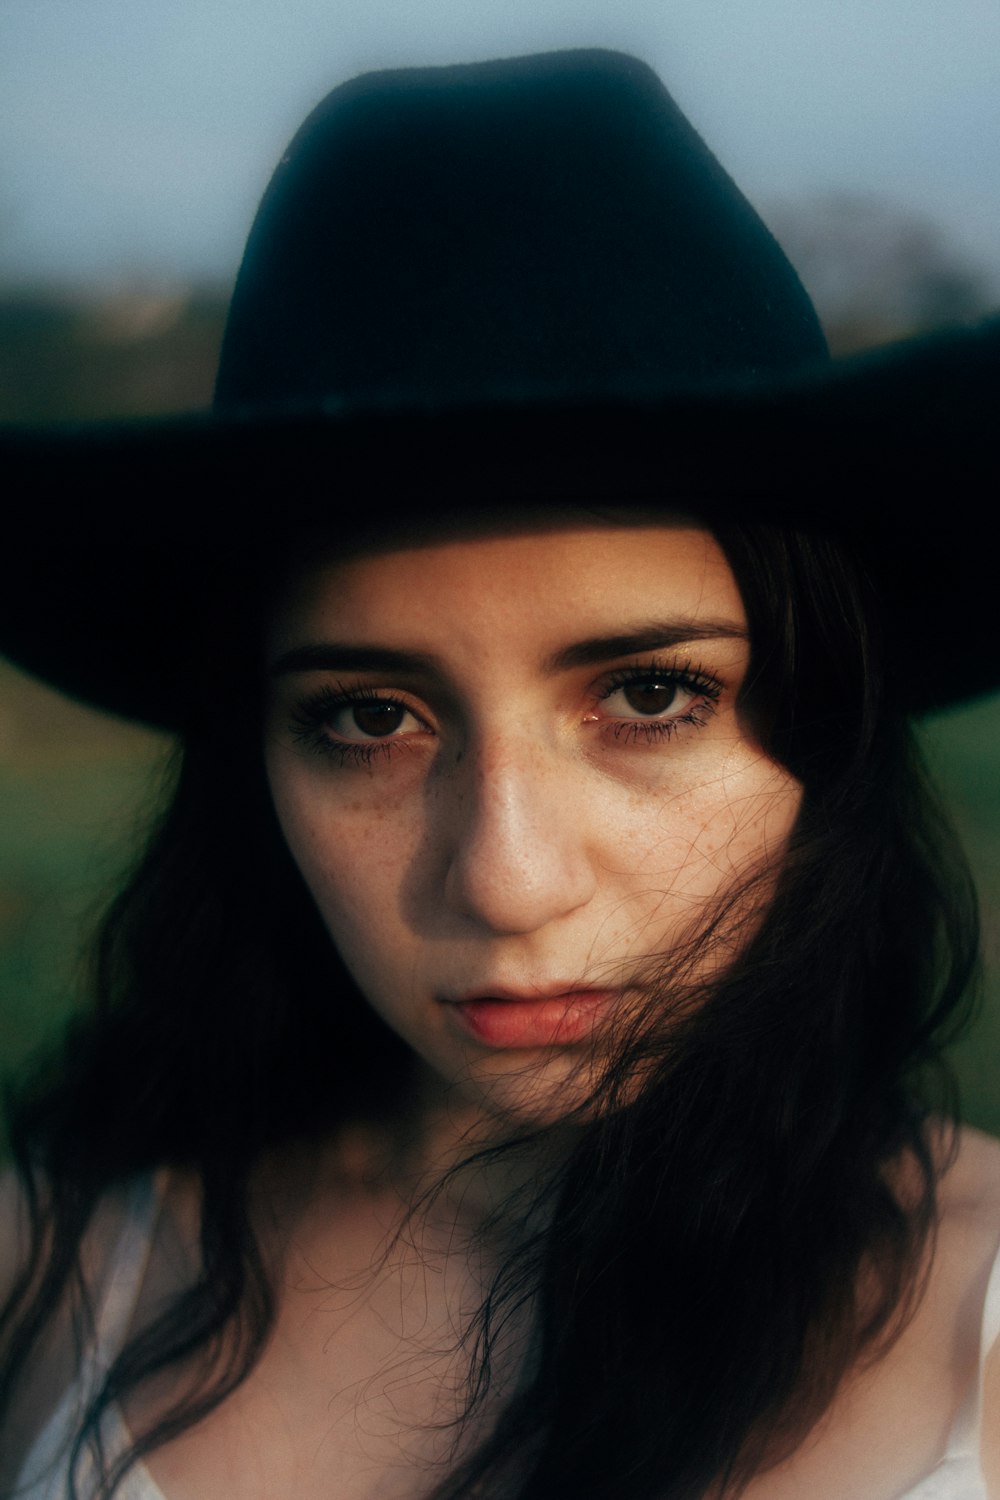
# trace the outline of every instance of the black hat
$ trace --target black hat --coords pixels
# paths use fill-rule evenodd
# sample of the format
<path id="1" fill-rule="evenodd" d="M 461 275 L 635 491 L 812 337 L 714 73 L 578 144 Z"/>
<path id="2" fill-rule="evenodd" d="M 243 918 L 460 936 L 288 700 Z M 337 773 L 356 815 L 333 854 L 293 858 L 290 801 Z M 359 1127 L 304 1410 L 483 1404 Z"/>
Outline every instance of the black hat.
<path id="1" fill-rule="evenodd" d="M 18 662 L 81 699 L 169 728 L 186 724 L 201 615 L 193 598 L 223 570 L 266 555 L 305 525 L 348 532 L 433 511 L 462 517 L 475 505 L 624 502 L 816 525 L 847 535 L 882 581 L 895 622 L 904 695 L 919 710 L 1000 684 L 990 600 L 998 462 L 993 428 L 1000 385 L 1000 324 L 831 365 L 813 308 L 782 251 L 651 72 L 636 60 L 607 52 L 570 52 L 496 63 L 369 75 L 335 90 L 307 120 L 278 168 L 257 215 L 231 305 L 212 414 L 139 423 L 0 433 L 0 456 L 10 516 L 0 574 L 0 645 Z"/>
<path id="2" fill-rule="evenodd" d="M 619 53 L 576 51 L 497 63 L 370 74 L 332 92 L 305 122 L 278 168 L 259 208 L 231 305 L 216 392 L 220 406 L 280 399 L 398 395 L 437 402 L 446 394 L 467 399 L 496 388 L 559 388 L 579 394 L 627 381 L 677 385 L 785 370 L 827 355 L 814 309 L 780 248 L 647 66 Z"/>

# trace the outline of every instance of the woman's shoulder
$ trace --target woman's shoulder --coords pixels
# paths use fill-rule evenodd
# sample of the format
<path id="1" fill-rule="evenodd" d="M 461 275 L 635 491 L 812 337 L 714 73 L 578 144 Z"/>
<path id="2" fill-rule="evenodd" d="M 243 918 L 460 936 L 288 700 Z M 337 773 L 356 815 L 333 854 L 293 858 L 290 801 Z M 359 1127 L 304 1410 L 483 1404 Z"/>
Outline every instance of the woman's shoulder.
<path id="1" fill-rule="evenodd" d="M 955 1133 L 954 1160 L 945 1175 L 954 1190 L 970 1197 L 991 1196 L 995 1205 L 1000 1205 L 1000 1140 L 971 1125 L 961 1125 Z"/>
<path id="2" fill-rule="evenodd" d="M 73 1375 L 71 1319 L 65 1304 L 56 1310 L 27 1368 L 19 1369 L 0 1431 L 0 1494 L 12 1493 L 24 1457 Z M 21 1303 L 13 1300 L 21 1291 L 22 1278 L 31 1272 L 32 1225 L 27 1192 L 17 1173 L 9 1169 L 0 1174 L 0 1309 L 9 1307 L 15 1319 Z M 8 1380 L 10 1348 L 6 1338 L 0 1348 L 0 1370 Z"/>
<path id="3" fill-rule="evenodd" d="M 975 1338 L 981 1375 L 980 1455 L 983 1475 L 990 1497 L 1000 1497 L 1000 1141 L 968 1126 L 958 1132 L 953 1160 L 941 1179 L 939 1238 L 941 1247 L 936 1258 L 952 1265 L 958 1298 L 974 1310 L 969 1333 Z"/>
<path id="4" fill-rule="evenodd" d="M 122 1342 L 133 1312 L 126 1286 L 130 1266 L 138 1296 L 153 1235 L 162 1185 L 152 1174 L 112 1188 L 99 1199 L 79 1246 L 79 1279 L 73 1277 L 54 1306 L 28 1366 L 19 1372 L 13 1403 L 5 1419 L 0 1450 L 0 1494 L 17 1473 L 29 1449 L 74 1386 L 80 1372 L 81 1340 Z M 37 1288 L 37 1267 L 32 1265 L 32 1220 L 27 1191 L 17 1174 L 10 1170 L 0 1175 L 0 1308 L 20 1292 L 19 1281 L 28 1273 L 28 1299 Z M 44 1261 L 47 1239 L 44 1198 L 41 1204 L 41 1252 Z M 111 1300 L 104 1295 L 113 1280 L 115 1297 Z M 90 1316 L 81 1321 L 80 1310 L 85 1305 Z M 78 1297 L 79 1287 L 85 1288 L 85 1304 Z M 0 1348 L 0 1369 L 7 1357 Z M 12 1309 L 16 1318 L 20 1303 Z"/>
<path id="5" fill-rule="evenodd" d="M 968 1125 L 939 1137 L 942 1165 L 938 1188 L 938 1223 L 935 1237 L 931 1286 L 945 1304 L 964 1311 L 970 1340 L 974 1337 L 977 1349 L 987 1328 L 984 1321 L 986 1289 L 1000 1257 L 1000 1141 Z M 975 1308 L 979 1310 L 974 1318 L 970 1315 Z"/>
<path id="6" fill-rule="evenodd" d="M 1000 1236 L 1000 1140 L 973 1127 L 965 1126 L 956 1131 L 949 1161 L 941 1177 L 939 1200 L 941 1213 L 967 1218 L 985 1226 L 995 1226 Z"/>
<path id="7" fill-rule="evenodd" d="M 166 1173 L 150 1173 L 113 1186 L 98 1198 L 80 1244 L 80 1264 L 85 1285 L 92 1290 L 95 1279 L 100 1278 L 127 1228 L 153 1222 L 168 1181 Z M 32 1252 L 32 1215 L 26 1185 L 15 1170 L 8 1168 L 0 1173 L 0 1305 L 7 1299 L 27 1265 Z M 48 1196 L 43 1182 L 39 1187 L 39 1218 L 43 1227 L 47 1220 Z"/>

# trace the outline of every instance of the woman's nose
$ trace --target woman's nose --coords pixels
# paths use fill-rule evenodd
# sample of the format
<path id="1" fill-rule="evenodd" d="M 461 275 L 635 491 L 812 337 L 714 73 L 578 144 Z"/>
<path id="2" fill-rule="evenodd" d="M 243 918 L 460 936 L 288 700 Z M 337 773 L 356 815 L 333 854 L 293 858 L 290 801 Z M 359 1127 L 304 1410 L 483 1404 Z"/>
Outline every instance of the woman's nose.
<path id="1" fill-rule="evenodd" d="M 488 753 L 468 753 L 462 766 L 454 774 L 445 897 L 451 908 L 496 933 L 521 934 L 532 932 L 588 903 L 596 889 L 595 868 L 588 854 L 583 806 L 564 765 L 546 764 L 543 754 L 524 756 L 523 745 L 508 752 L 495 748 Z"/>

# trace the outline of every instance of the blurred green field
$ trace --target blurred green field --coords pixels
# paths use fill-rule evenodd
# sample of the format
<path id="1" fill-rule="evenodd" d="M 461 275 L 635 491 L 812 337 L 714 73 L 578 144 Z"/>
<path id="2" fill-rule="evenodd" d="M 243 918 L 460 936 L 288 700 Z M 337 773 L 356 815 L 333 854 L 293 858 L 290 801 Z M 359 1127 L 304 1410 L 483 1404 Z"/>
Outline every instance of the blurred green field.
<path id="1" fill-rule="evenodd" d="M 0 1065 L 8 1077 L 60 1026 L 79 994 L 83 951 L 96 911 L 119 882 L 157 801 L 170 749 L 168 742 L 68 702 L 0 661 Z"/>
<path id="2" fill-rule="evenodd" d="M 13 1074 L 65 1019 L 79 990 L 81 955 L 94 914 L 118 882 L 159 799 L 170 752 L 168 741 L 75 706 L 0 662 L 0 1057 L 5 1074 Z M 937 718 L 925 726 L 924 740 L 973 864 L 982 897 L 988 964 L 987 999 L 975 1027 L 954 1051 L 965 1115 L 971 1122 L 1000 1135 L 1000 743 L 1000 697 Z"/>

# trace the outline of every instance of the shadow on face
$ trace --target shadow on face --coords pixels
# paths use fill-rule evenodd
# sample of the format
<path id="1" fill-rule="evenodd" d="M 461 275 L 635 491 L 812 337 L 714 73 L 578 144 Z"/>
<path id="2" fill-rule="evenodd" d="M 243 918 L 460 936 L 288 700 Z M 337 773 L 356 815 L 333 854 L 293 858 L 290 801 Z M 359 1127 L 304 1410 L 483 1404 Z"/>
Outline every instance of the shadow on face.
<path id="1" fill-rule="evenodd" d="M 606 1019 L 633 1001 L 642 971 L 681 942 L 737 881 L 779 859 L 799 809 L 801 786 L 757 744 L 738 707 L 751 656 L 746 613 L 733 572 L 713 534 L 682 518 L 656 521 L 558 514 L 527 529 L 506 520 L 363 548 L 345 560 L 322 557 L 299 565 L 275 610 L 268 639 L 267 770 L 281 829 L 334 942 L 370 1004 L 439 1078 L 496 1109 L 521 1111 L 567 1086 Z"/>

